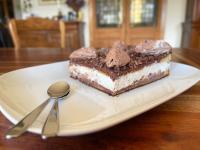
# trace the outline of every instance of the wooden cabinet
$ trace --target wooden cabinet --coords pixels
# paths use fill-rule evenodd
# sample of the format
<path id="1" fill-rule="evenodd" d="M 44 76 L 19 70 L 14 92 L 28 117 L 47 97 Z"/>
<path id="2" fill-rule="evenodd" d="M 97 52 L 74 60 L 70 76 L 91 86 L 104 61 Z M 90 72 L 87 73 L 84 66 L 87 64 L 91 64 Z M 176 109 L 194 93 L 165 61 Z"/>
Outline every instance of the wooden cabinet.
<path id="1" fill-rule="evenodd" d="M 90 42 L 92 46 L 96 47 L 100 47 L 104 46 L 109 48 L 115 40 L 122 40 L 130 44 L 134 44 L 141 40 L 148 39 L 162 39 L 163 35 L 165 15 L 165 6 L 166 0 L 89 0 L 90 8 Z"/>
<path id="2" fill-rule="evenodd" d="M 76 21 L 78 22 L 61 22 L 62 26 L 61 24 L 61 33 L 63 37 L 61 38 L 62 40 L 62 47 L 65 48 L 73 50 L 77 49 L 83 46 L 84 45 L 83 41 L 84 43 L 83 34 L 83 24 L 84 23 Z"/>
<path id="3" fill-rule="evenodd" d="M 200 21 L 195 21 L 197 22 L 193 22 L 192 25 L 192 30 L 190 42 L 189 48 L 193 48 L 200 49 Z"/>
<path id="4" fill-rule="evenodd" d="M 83 23 L 81 22 L 65 22 L 61 20 L 62 21 L 55 21 L 47 19 L 34 17 L 32 17 L 25 20 L 16 20 L 14 19 L 10 20 L 9 25 L 10 30 L 14 44 L 16 49 L 25 48 L 62 48 L 66 49 L 73 50 L 77 49 L 83 46 L 83 28 L 82 30 Z"/>
<path id="5" fill-rule="evenodd" d="M 188 0 L 187 3 L 186 13 L 185 22 L 183 24 L 182 44 L 182 47 L 187 48 L 192 48 L 199 49 L 200 47 L 200 1 L 198 0 Z"/>

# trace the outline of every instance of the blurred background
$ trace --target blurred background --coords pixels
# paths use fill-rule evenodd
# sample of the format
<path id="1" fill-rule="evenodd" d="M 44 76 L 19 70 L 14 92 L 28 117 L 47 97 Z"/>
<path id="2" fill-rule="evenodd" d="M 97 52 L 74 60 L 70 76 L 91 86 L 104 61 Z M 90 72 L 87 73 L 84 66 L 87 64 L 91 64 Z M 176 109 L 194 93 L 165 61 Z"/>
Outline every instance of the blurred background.
<path id="1" fill-rule="evenodd" d="M 81 47 L 81 46 L 108 47 L 116 40 L 122 40 L 130 44 L 134 44 L 145 39 L 163 39 L 169 42 L 173 47 L 196 48 L 200 48 L 200 40 L 199 36 L 200 26 L 200 4 L 199 0 L 122 0 L 0 0 L 0 47 L 14 47 L 23 45 L 23 36 L 27 41 L 28 37 L 31 44 L 31 35 L 33 35 L 33 31 L 30 32 L 26 30 L 25 34 L 21 34 L 22 30 L 24 31 L 27 26 L 30 27 L 30 25 L 22 25 L 16 21 L 25 21 L 31 18 L 39 18 L 51 21 L 58 22 L 62 21 L 59 28 L 61 38 L 53 38 L 59 40 L 64 44 L 57 47 L 66 47 L 70 49 L 75 49 Z M 47 26 L 49 33 L 45 32 L 46 39 L 48 40 L 52 32 Z M 28 23 L 37 26 L 37 20 Z M 16 22 L 10 25 L 8 24 L 11 20 Z M 34 35 L 41 35 L 43 33 L 40 28 L 40 33 Z M 62 29 L 62 24 L 66 28 Z M 42 43 L 40 46 L 43 47 Z"/>

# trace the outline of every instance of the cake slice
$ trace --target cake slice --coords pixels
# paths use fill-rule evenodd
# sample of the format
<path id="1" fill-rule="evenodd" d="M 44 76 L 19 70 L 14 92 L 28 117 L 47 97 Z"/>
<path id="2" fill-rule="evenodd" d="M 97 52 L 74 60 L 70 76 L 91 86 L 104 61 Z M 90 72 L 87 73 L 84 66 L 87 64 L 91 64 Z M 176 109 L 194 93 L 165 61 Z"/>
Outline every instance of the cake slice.
<path id="1" fill-rule="evenodd" d="M 168 75 L 169 75 L 170 64 L 172 48 L 168 43 L 162 40 L 155 40 L 157 41 L 150 40 L 146 40 L 135 46 L 127 45 L 123 42 L 119 41 L 115 42 L 111 48 L 102 48 L 98 49 L 92 48 L 82 48 L 73 52 L 70 56 L 70 61 L 69 68 L 70 74 L 72 78 L 77 79 L 86 84 L 100 90 L 113 96 L 127 91 L 132 89 L 149 83 L 160 79 Z"/>

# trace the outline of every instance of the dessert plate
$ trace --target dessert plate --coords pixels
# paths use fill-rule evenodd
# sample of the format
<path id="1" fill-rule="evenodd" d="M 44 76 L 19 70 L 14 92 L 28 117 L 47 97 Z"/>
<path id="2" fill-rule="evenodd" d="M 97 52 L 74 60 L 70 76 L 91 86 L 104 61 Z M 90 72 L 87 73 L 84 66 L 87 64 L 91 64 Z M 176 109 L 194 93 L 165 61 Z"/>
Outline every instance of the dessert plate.
<path id="1" fill-rule="evenodd" d="M 95 132 L 113 126 L 140 114 L 161 104 L 167 101 L 193 86 L 195 84 L 200 80 L 200 70 L 197 69 L 191 66 L 177 63 L 171 63 L 171 74 L 167 77 L 147 85 L 143 86 L 122 94 L 115 97 L 110 96 L 100 91 L 90 87 L 80 82 L 69 77 L 69 73 L 67 67 L 69 62 L 61 62 L 57 63 L 44 65 L 22 69 L 10 72 L 0 76 L 0 110 L 11 122 L 15 124 L 38 105 L 48 98 L 46 91 L 49 86 L 56 81 L 63 80 L 67 81 L 71 86 L 71 91 L 65 100 L 59 102 L 60 116 L 60 130 L 58 135 L 63 136 L 68 136 L 85 134 Z M 52 104 L 50 103 L 45 109 L 33 125 L 28 129 L 31 132 L 40 134 L 42 126 Z"/>

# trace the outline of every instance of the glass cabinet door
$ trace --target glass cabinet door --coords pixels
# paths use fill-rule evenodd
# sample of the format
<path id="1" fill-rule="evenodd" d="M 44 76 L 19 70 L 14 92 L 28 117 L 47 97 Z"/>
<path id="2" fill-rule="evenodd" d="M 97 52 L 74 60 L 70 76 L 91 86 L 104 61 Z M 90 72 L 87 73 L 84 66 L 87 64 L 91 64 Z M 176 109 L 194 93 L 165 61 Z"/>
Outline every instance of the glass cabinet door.
<path id="1" fill-rule="evenodd" d="M 117 27 L 121 25 L 122 23 L 122 1 L 124 0 L 96 0 L 96 23 L 97 27 Z"/>
<path id="2" fill-rule="evenodd" d="M 133 27 L 145 27 L 154 26 L 156 25 L 157 11 L 157 0 L 130 0 L 130 26 Z"/>

